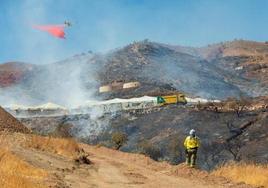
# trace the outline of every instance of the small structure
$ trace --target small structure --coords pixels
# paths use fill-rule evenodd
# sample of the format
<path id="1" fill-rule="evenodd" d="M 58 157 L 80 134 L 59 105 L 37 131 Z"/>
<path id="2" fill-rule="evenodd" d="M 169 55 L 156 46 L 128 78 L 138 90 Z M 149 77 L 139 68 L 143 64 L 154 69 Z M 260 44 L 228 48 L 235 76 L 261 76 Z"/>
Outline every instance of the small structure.
<path id="1" fill-rule="evenodd" d="M 209 103 L 210 102 L 215 103 L 219 103 L 222 101 L 218 100 L 213 100 L 201 98 L 200 97 L 196 98 L 190 98 L 186 97 L 187 103 L 191 104 L 198 103 Z"/>
<path id="2" fill-rule="evenodd" d="M 140 82 L 127 82 L 129 83 L 124 83 L 123 85 L 123 89 L 127 89 L 140 87 L 141 83 L 140 85 Z"/>
<path id="3" fill-rule="evenodd" d="M 130 89 L 140 87 L 141 83 L 137 81 L 133 82 L 124 83 L 124 81 L 120 80 L 118 81 L 114 81 L 110 84 L 101 86 L 100 88 L 99 86 L 99 93 L 103 93 L 107 92 L 118 91 L 126 89 Z"/>
<path id="4" fill-rule="evenodd" d="M 100 87 L 99 88 L 99 93 L 111 92 L 112 90 L 112 89 L 111 85 L 105 85 Z"/>
<path id="5" fill-rule="evenodd" d="M 123 83 L 124 85 L 123 81 L 116 81 L 112 82 L 112 83 L 108 85 L 104 85 L 100 87 L 99 88 L 99 93 L 112 92 L 110 91 L 122 90 L 123 88 Z"/>
<path id="6" fill-rule="evenodd" d="M 157 102 L 157 98 L 155 97 L 143 96 L 143 97 L 127 99 L 122 103 L 122 106 L 123 110 L 130 110 L 143 109 L 152 108 L 158 106 L 159 106 Z"/>
<path id="7" fill-rule="evenodd" d="M 7 107 L 7 110 L 13 115 L 17 117 L 30 117 L 47 116 L 64 115 L 69 114 L 69 110 L 66 108 L 62 106 L 52 103 L 47 103 L 45 104 L 44 104 L 36 106 L 31 106 L 13 105 Z"/>
<path id="8" fill-rule="evenodd" d="M 157 103 L 157 99 L 156 97 L 142 96 L 144 97 L 126 99 L 116 98 L 110 100 L 100 101 L 86 101 L 83 106 L 81 106 L 77 109 L 77 113 L 86 113 L 90 111 L 100 112 L 105 113 L 116 113 L 125 110 L 127 110 L 146 109 L 155 107 L 160 105 Z"/>

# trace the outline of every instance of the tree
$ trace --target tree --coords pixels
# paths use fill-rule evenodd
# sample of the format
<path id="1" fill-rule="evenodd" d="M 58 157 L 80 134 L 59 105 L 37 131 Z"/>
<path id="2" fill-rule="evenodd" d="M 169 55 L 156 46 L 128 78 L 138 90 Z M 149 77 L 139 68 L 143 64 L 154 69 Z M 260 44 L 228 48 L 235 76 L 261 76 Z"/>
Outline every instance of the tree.
<path id="1" fill-rule="evenodd" d="M 115 149 L 118 150 L 126 143 L 128 139 L 127 140 L 127 135 L 121 132 L 116 132 L 112 134 L 112 141 L 115 146 Z"/>
<path id="2" fill-rule="evenodd" d="M 241 96 L 240 99 L 233 98 L 229 98 L 227 102 L 228 107 L 233 110 L 234 110 L 238 118 L 239 117 L 240 117 L 241 114 L 250 103 L 250 100 L 248 98 Z"/>

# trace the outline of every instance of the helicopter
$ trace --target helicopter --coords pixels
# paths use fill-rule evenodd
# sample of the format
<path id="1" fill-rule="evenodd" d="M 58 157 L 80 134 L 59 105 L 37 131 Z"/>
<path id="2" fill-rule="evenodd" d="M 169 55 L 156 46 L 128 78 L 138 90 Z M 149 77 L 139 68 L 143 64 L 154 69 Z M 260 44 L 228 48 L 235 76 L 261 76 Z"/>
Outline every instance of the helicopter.
<path id="1" fill-rule="evenodd" d="M 72 26 L 72 23 L 68 21 L 64 21 L 64 25 L 68 27 Z"/>

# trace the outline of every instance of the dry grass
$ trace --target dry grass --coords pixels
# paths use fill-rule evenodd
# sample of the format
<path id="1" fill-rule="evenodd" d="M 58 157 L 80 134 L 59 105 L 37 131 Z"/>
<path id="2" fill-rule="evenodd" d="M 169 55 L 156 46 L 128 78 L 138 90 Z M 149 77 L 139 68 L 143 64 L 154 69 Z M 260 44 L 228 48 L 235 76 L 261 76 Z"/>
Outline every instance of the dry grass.
<path id="1" fill-rule="evenodd" d="M 47 171 L 31 165 L 17 155 L 16 156 L 16 151 L 17 152 L 33 148 L 39 150 L 64 156 L 64 157 L 71 158 L 78 161 L 78 162 L 90 164 L 85 153 L 80 149 L 78 144 L 75 140 L 71 139 L 64 139 L 60 138 L 46 137 L 35 135 L 15 133 L 7 133 L 1 132 L 0 137 L 0 187 L 7 188 L 42 188 L 47 186 L 42 184 L 49 180 L 51 176 Z"/>
<path id="2" fill-rule="evenodd" d="M 26 146 L 44 151 L 55 153 L 61 155 L 68 157 L 76 157 L 80 150 L 79 146 L 75 140 L 70 138 L 66 139 L 49 137 L 38 136 L 36 135 L 32 135 L 28 140 L 26 143 Z"/>
<path id="3" fill-rule="evenodd" d="M 45 171 L 32 166 L 26 162 L 22 160 L 16 156 L 8 150 L 2 148 L 0 152 L 0 183 L 1 187 L 12 188 L 35 188 L 46 187 L 41 184 L 42 180 L 47 177 L 47 173 Z"/>
<path id="4" fill-rule="evenodd" d="M 244 182 L 244 183 L 256 186 L 262 186 L 266 188 L 268 188 L 268 166 L 266 165 L 246 164 L 228 164 L 226 165 L 221 167 L 217 169 L 213 172 L 214 175 L 219 176 L 225 177 L 235 182 Z"/>

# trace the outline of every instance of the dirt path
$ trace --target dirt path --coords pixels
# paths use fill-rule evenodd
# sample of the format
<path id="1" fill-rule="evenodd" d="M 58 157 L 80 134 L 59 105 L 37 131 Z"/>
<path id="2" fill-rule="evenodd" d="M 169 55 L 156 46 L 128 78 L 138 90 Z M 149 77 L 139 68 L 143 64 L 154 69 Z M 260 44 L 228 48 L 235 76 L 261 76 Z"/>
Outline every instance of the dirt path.
<path id="1" fill-rule="evenodd" d="M 89 147 L 85 145 L 83 147 L 90 155 L 90 159 L 97 168 L 97 170 L 90 173 L 90 179 L 94 182 L 97 187 L 147 187 L 151 188 L 161 187 L 165 188 L 166 187 L 182 187 L 186 188 L 190 187 L 201 188 L 210 188 L 224 187 L 220 185 L 210 185 L 193 180 L 182 177 L 177 177 L 170 175 L 171 166 L 165 163 L 158 163 L 151 160 L 146 157 L 140 155 L 118 152 L 104 148 Z"/>
<path id="2" fill-rule="evenodd" d="M 166 175 L 163 173 L 150 170 L 143 168 L 137 167 L 136 165 L 132 165 L 123 163 L 117 163 L 116 160 L 107 161 L 104 159 L 92 158 L 93 162 L 98 166 L 98 170 L 91 174 L 92 179 L 97 187 L 109 187 L 113 188 L 122 187 L 164 187 L 170 187 L 170 188 L 174 187 L 182 186 L 186 188 L 189 187 L 203 188 L 207 187 L 211 187 L 213 186 L 197 185 L 189 180 L 182 178 L 176 178 Z M 131 164 L 131 161 L 127 162 Z"/>
<path id="3" fill-rule="evenodd" d="M 84 149 L 85 152 L 89 154 L 88 158 L 91 160 L 92 164 L 89 165 L 77 163 L 71 158 L 49 152 L 26 147 L 16 146 L 12 147 L 12 152 L 33 166 L 46 171 L 51 175 L 44 181 L 49 187 L 66 188 L 72 187 L 87 188 L 94 188 L 98 187 L 103 188 L 118 188 L 122 187 L 127 188 L 139 187 L 154 188 L 171 188 L 175 187 L 192 188 L 221 188 L 225 187 L 240 188 L 247 188 L 250 186 L 242 185 L 235 185 L 228 181 L 223 183 L 216 180 L 210 181 L 206 178 L 211 176 L 202 171 L 194 170 L 181 166 L 173 166 L 163 162 L 156 162 L 145 156 L 137 154 L 133 154 L 117 151 L 102 147 L 91 146 L 84 144 L 80 144 L 80 147 Z"/>
<path id="4" fill-rule="evenodd" d="M 122 159 L 114 157 L 108 152 L 106 155 L 101 152 L 99 153 L 93 149 L 96 154 L 92 154 L 92 149 L 85 148 L 90 152 L 90 159 L 93 163 L 93 165 L 78 165 L 71 161 L 71 160 L 64 157 L 40 151 L 30 150 L 21 151 L 21 150 L 14 152 L 19 156 L 29 163 L 35 166 L 46 170 L 53 174 L 53 178 L 48 181 L 51 186 L 64 187 L 76 187 L 83 188 L 98 187 L 102 188 L 135 187 L 151 187 L 155 188 L 160 187 L 166 188 L 167 187 L 173 188 L 180 186 L 187 188 L 193 187 L 197 188 L 214 187 L 218 186 L 212 186 L 197 184 L 188 179 L 175 177 L 165 174 L 165 169 L 160 171 L 149 168 L 146 168 L 142 163 L 140 167 L 137 160 L 134 164 L 129 160 Z"/>

